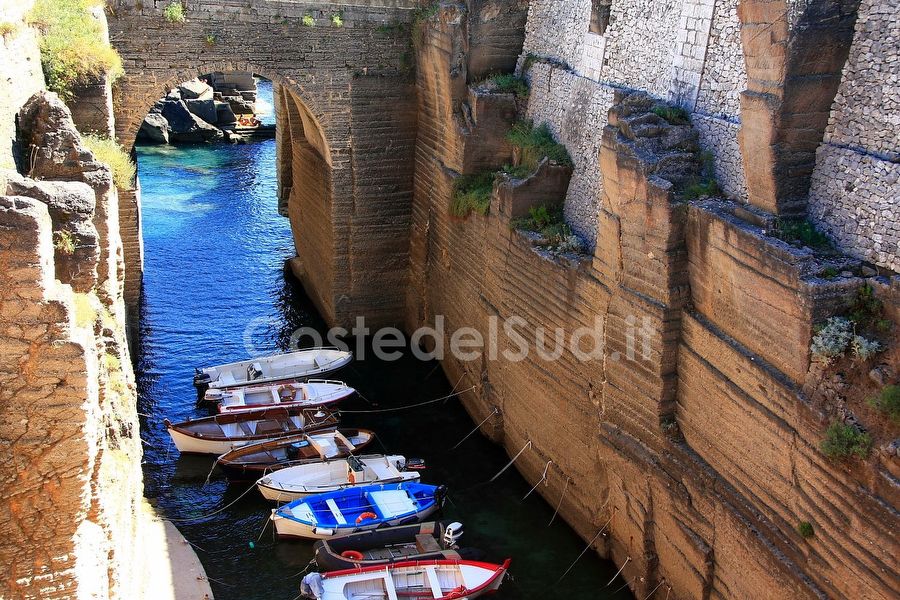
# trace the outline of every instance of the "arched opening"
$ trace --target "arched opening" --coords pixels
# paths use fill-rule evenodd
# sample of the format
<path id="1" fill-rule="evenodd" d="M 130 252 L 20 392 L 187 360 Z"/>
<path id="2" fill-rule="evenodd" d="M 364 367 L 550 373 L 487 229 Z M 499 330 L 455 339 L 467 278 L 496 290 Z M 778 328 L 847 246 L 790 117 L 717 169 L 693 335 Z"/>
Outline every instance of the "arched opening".
<path id="1" fill-rule="evenodd" d="M 248 93 L 246 79 L 254 74 L 272 94 L 266 101 L 271 111 L 271 124 L 275 128 L 273 181 L 277 181 L 277 213 L 289 218 L 296 256 L 303 257 L 301 269 L 294 270 L 302 279 L 320 312 L 333 319 L 331 289 L 333 240 L 332 195 L 332 153 L 320 116 L 316 115 L 303 95 L 303 89 L 294 80 L 266 72 L 229 70 L 230 65 L 210 64 L 175 73 L 163 85 L 118 92 L 117 136 L 125 148 L 134 148 L 136 142 L 187 144 L 245 141 L 256 136 L 250 129 L 258 111 L 252 108 L 256 92 Z M 127 266 L 126 297 L 133 315 L 137 313 L 142 278 L 144 254 L 140 191 L 125 191 L 120 216 Z M 190 82 L 215 89 L 192 93 Z M 176 132 L 169 120 L 179 121 L 180 132 Z M 170 139 L 159 129 L 169 127 Z M 140 172 L 140 152 L 135 155 Z M 307 285 L 311 279 L 317 286 Z"/>

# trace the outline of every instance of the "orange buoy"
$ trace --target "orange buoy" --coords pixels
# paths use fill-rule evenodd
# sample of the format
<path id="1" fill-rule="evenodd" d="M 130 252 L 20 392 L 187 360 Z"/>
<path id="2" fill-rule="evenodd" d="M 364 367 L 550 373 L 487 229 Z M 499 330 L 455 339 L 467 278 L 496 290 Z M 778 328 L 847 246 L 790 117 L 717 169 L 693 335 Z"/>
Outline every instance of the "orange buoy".
<path id="1" fill-rule="evenodd" d="M 359 524 L 366 520 L 377 519 L 378 515 L 372 512 L 365 512 L 361 514 L 356 520 L 356 524 Z"/>
<path id="2" fill-rule="evenodd" d="M 343 552 L 342 551 L 341 556 L 353 561 L 361 561 L 364 557 L 362 553 L 358 551 L 354 550 L 347 550 Z"/>

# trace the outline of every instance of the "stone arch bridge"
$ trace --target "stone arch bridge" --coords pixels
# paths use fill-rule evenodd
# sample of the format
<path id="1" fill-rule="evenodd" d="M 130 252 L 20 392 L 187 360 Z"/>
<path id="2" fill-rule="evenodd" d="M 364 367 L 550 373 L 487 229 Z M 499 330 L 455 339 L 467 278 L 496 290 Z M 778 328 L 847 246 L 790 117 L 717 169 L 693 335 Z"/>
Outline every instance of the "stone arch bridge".
<path id="1" fill-rule="evenodd" d="M 132 146 L 142 121 L 153 104 L 177 83 L 214 71 L 250 71 L 274 80 L 276 93 L 279 199 L 287 207 L 297 251 L 302 260 L 295 268 L 314 302 L 329 322 L 348 324 L 356 314 L 364 314 L 372 325 L 400 322 L 406 273 L 416 131 L 416 105 L 411 28 L 420 0 L 355 0 L 320 2 L 289 0 L 186 0 L 184 23 L 171 23 L 162 15 L 168 0 L 117 0 L 109 9 L 110 40 L 122 57 L 126 74 L 115 85 L 115 117 L 118 140 L 126 147 Z M 123 222 L 123 230 L 139 232 L 138 223 Z M 139 220 L 138 205 L 125 220 Z"/>

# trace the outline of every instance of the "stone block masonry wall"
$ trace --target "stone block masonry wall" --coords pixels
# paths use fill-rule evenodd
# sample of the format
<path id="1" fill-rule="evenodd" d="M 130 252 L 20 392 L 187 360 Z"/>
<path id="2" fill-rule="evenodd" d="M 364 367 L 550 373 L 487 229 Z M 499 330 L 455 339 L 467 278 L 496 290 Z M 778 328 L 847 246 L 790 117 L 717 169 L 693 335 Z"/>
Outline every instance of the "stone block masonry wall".
<path id="1" fill-rule="evenodd" d="M 897 18 L 897 4 L 892 0 L 863 0 L 860 5 L 855 36 L 831 114 L 823 145 L 818 150 L 811 188 L 809 209 L 812 219 L 844 249 L 854 255 L 895 271 L 900 271 L 900 61 L 897 50 L 900 45 L 900 22 Z"/>

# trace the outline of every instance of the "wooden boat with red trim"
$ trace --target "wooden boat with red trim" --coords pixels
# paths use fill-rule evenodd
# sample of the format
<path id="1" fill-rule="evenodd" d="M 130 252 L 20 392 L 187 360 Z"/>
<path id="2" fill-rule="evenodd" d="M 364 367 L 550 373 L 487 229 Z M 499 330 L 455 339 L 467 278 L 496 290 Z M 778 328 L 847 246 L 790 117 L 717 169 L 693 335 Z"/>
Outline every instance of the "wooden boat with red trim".
<path id="1" fill-rule="evenodd" d="M 264 442 L 242 446 L 226 453 L 218 458 L 218 465 L 228 478 L 234 481 L 257 480 L 267 473 L 284 468 L 307 463 L 347 457 L 366 447 L 376 437 L 373 431 L 362 429 L 334 429 L 309 433 L 299 433 Z"/>
<path id="2" fill-rule="evenodd" d="M 493 593 L 499 590 L 511 562 L 508 558 L 502 565 L 473 561 L 442 560 L 403 562 L 385 566 L 377 566 L 324 573 L 311 573 L 305 576 L 301 584 L 301 595 L 316 600 L 346 600 L 350 598 L 396 600 L 404 599 L 427 600 L 469 600 Z"/>
<path id="3" fill-rule="evenodd" d="M 334 413 L 320 408 L 277 408 L 221 414 L 172 424 L 167 418 L 164 423 L 173 441 L 180 452 L 194 454 L 208 454 L 219 455 L 249 444 L 273 440 L 284 436 L 335 427 L 339 424 L 339 419 Z"/>

